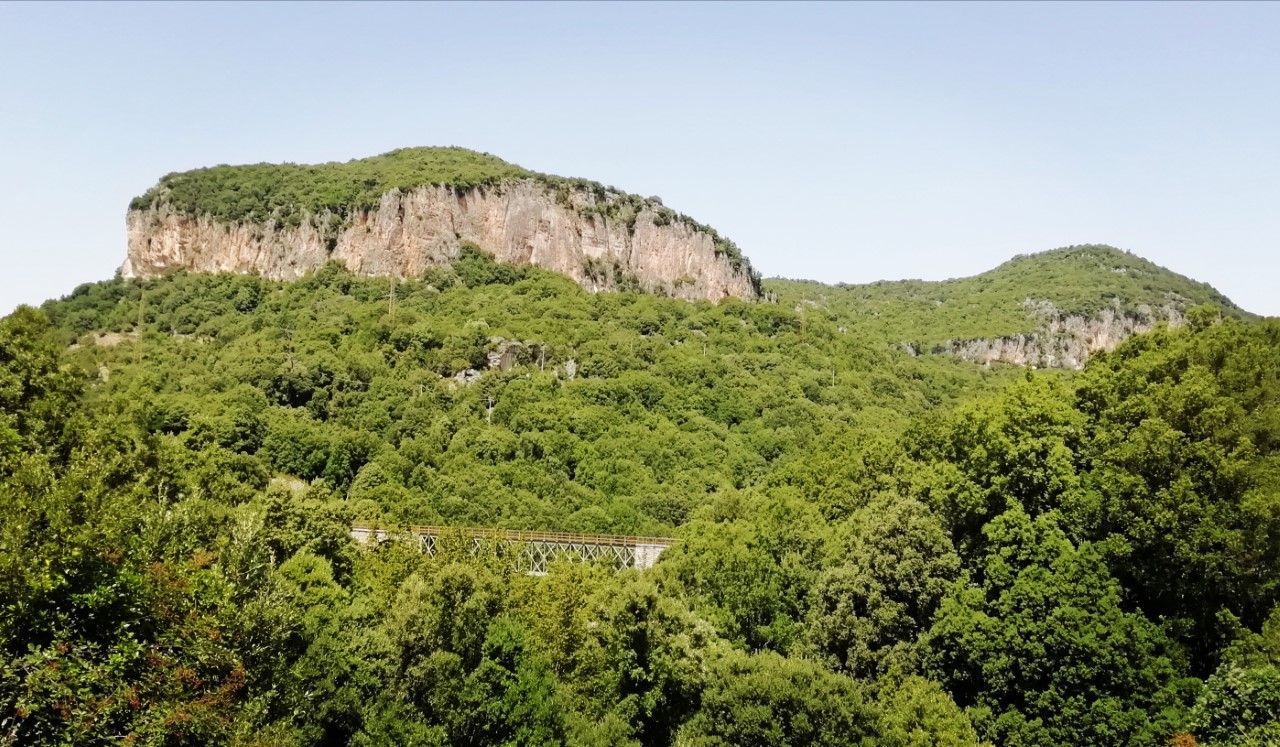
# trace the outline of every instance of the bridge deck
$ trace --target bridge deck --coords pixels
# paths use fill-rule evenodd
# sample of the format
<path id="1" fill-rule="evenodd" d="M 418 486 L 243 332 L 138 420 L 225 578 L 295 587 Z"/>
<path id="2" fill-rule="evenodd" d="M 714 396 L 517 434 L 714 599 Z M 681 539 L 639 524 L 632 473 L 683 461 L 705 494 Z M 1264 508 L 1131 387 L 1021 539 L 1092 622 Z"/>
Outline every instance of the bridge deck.
<path id="1" fill-rule="evenodd" d="M 677 541 L 673 538 L 584 534 L 479 528 L 446 527 L 421 525 L 392 528 L 358 522 L 352 526 L 351 536 L 363 542 L 384 540 L 405 534 L 418 537 L 425 551 L 434 555 L 437 538 L 455 536 L 471 538 L 473 553 L 498 545 L 516 548 L 514 563 L 519 570 L 536 574 L 545 573 L 548 564 L 554 560 L 563 559 L 585 562 L 602 562 L 618 568 L 649 568 L 656 562 L 659 555 Z"/>

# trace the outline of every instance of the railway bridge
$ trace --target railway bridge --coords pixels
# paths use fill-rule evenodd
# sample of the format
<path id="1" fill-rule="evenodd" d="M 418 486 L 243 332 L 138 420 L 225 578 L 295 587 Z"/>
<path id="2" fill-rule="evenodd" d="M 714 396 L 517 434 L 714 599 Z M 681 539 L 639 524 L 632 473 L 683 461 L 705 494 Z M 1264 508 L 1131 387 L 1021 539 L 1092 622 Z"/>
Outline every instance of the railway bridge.
<path id="1" fill-rule="evenodd" d="M 457 538 L 468 544 L 472 553 L 499 552 L 510 554 L 516 570 L 535 575 L 545 574 L 550 563 L 556 560 L 603 563 L 617 570 L 629 568 L 642 570 L 653 566 L 661 553 L 677 541 L 671 538 L 603 535 L 429 526 L 414 526 L 394 528 L 359 523 L 352 526 L 351 536 L 361 542 L 378 542 L 399 538 L 415 539 L 426 553 L 434 555 L 442 538 Z"/>

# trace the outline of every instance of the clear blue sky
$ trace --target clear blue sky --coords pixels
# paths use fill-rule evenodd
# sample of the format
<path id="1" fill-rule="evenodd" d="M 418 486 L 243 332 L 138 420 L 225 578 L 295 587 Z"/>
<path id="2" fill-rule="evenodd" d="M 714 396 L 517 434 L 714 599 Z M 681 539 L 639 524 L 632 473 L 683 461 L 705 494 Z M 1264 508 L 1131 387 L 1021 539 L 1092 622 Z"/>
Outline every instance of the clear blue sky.
<path id="1" fill-rule="evenodd" d="M 0 3 L 0 312 L 67 293 L 80 283 L 110 277 L 125 255 L 125 206 L 167 172 L 220 163 L 347 160 L 410 145 L 458 145 L 490 152 L 534 170 L 595 179 L 663 200 L 732 237 L 764 274 L 852 282 L 913 277 L 936 279 L 984 271 L 1013 255 L 1078 243 L 1110 243 L 1212 284 L 1251 311 L 1280 316 L 1280 3 L 778 4 L 753 3 L 219 4 Z"/>

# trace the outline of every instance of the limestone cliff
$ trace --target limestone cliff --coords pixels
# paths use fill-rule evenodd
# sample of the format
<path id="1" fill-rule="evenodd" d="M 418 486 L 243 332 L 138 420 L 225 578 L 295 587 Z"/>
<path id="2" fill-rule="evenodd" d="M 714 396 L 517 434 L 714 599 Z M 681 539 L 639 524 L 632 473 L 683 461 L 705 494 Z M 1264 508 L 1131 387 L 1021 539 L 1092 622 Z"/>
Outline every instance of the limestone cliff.
<path id="1" fill-rule="evenodd" d="M 934 347 L 931 352 L 937 354 L 950 354 L 972 362 L 987 364 L 998 362 L 1047 368 L 1081 369 L 1092 354 L 1112 349 L 1133 335 L 1148 331 L 1163 322 L 1175 327 L 1184 323 L 1184 315 L 1178 307 L 1170 304 L 1155 311 L 1145 304 L 1130 314 L 1118 309 L 1105 309 L 1090 317 L 1062 314 L 1049 302 L 1028 300 L 1025 305 L 1041 318 L 1042 324 L 1036 332 L 991 338 L 949 341 Z"/>
<path id="2" fill-rule="evenodd" d="M 588 183 L 537 176 L 507 178 L 492 185 L 426 185 L 385 191 L 372 206 L 347 210 L 296 211 L 285 218 L 231 219 L 175 204 L 160 187 L 134 203 L 127 216 L 128 255 L 121 272 L 125 277 L 151 277 L 179 267 L 194 272 L 256 273 L 275 280 L 295 279 L 333 259 L 360 275 L 413 277 L 454 257 L 463 243 L 472 242 L 502 262 L 534 265 L 569 276 L 592 291 L 630 287 L 691 300 L 753 299 L 758 295 L 758 278 L 734 246 L 709 229 L 664 207 L 656 198 L 640 198 Z"/>

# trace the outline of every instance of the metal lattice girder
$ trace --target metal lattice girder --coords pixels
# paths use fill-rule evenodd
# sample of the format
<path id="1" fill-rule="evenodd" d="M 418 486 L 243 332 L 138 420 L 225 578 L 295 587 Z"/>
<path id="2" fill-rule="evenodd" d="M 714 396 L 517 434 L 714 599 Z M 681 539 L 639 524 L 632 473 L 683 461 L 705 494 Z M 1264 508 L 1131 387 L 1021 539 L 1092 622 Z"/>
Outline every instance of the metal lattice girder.
<path id="1" fill-rule="evenodd" d="M 534 574 L 545 574 L 551 563 L 560 560 L 601 563 L 619 570 L 626 568 L 646 569 L 653 566 L 661 552 L 676 541 L 669 538 L 586 535 L 477 528 L 450 528 L 430 526 L 416 526 L 399 529 L 389 529 L 367 524 L 354 524 L 350 534 L 360 542 L 383 541 L 396 537 L 416 538 L 422 550 L 430 555 L 436 554 L 441 536 L 469 539 L 468 548 L 473 555 L 494 554 L 510 556 L 516 570 Z"/>

